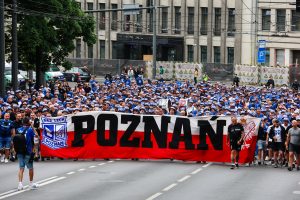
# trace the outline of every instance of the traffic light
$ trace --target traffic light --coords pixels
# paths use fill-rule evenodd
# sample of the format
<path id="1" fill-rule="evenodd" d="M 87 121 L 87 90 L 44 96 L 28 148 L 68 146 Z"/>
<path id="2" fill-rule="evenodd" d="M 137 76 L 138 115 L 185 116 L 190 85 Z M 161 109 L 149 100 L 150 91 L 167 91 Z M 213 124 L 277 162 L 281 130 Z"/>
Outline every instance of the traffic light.
<path id="1" fill-rule="evenodd" d="M 296 12 L 300 12 L 300 0 L 296 0 Z"/>

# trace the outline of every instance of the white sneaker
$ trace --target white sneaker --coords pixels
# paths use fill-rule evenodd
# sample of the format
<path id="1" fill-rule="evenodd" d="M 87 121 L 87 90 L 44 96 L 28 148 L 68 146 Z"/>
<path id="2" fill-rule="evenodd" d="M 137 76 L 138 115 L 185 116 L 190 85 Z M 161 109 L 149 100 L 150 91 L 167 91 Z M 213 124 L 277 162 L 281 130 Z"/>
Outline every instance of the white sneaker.
<path id="1" fill-rule="evenodd" d="M 7 158 L 6 160 L 5 158 L 4 163 L 8 163 L 9 162 Z"/>
<path id="2" fill-rule="evenodd" d="M 33 184 L 30 184 L 30 189 L 33 190 L 38 188 L 38 184 L 34 183 L 31 183 Z"/>
<path id="3" fill-rule="evenodd" d="M 18 191 L 23 190 L 24 187 L 23 187 L 22 183 L 19 183 L 18 187 Z"/>
<path id="4" fill-rule="evenodd" d="M 1 157 L 1 161 L 3 164 L 5 156 L 3 154 Z"/>

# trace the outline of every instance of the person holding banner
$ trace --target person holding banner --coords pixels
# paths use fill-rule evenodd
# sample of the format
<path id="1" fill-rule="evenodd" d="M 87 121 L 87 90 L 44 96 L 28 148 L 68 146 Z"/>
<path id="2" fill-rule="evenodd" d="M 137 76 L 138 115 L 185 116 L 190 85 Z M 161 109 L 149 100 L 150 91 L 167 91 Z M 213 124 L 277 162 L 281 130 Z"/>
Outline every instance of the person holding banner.
<path id="1" fill-rule="evenodd" d="M 232 122 L 228 127 L 227 142 L 230 146 L 231 154 L 231 163 L 232 161 L 231 169 L 237 168 L 240 166 L 238 165 L 239 159 L 239 152 L 241 151 L 241 147 L 243 142 L 244 134 L 244 129 L 242 125 L 243 124 L 238 123 L 237 118 L 232 116 L 231 121 Z"/>

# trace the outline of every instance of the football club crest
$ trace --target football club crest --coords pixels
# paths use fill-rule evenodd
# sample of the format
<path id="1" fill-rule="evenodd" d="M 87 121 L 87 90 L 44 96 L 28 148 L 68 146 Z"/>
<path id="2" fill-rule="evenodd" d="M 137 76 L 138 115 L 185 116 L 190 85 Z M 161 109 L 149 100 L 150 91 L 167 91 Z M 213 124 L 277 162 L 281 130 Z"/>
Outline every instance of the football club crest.
<path id="1" fill-rule="evenodd" d="M 66 117 L 62 117 L 58 118 L 42 118 L 42 125 L 43 131 L 42 136 L 43 134 L 42 143 L 43 144 L 52 149 L 58 149 L 67 147 L 67 122 Z"/>

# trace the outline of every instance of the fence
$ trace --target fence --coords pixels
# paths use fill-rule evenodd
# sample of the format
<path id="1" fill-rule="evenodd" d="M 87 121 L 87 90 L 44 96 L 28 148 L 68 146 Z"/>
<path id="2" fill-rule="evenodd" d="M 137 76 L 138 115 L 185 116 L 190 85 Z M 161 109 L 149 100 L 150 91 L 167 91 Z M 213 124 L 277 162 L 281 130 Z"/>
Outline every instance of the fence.
<path id="1" fill-rule="evenodd" d="M 136 60 L 116 59 L 77 59 L 69 58 L 68 61 L 70 61 L 73 65 L 74 66 L 87 66 L 91 72 L 93 74 L 97 76 L 103 76 L 106 74 L 110 73 L 113 75 L 121 74 L 124 70 L 127 67 L 131 65 L 135 67 L 146 67 L 146 62 L 144 61 Z"/>

